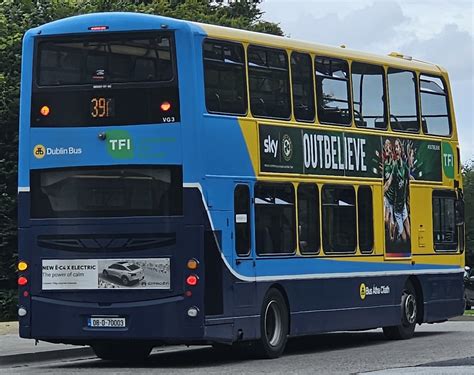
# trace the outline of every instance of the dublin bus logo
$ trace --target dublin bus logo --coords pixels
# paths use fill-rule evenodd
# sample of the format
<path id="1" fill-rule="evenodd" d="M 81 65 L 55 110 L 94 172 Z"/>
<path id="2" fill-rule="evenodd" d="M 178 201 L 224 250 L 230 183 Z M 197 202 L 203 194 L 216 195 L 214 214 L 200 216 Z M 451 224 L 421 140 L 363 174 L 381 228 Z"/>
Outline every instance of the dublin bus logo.
<path id="1" fill-rule="evenodd" d="M 38 159 L 42 159 L 46 154 L 46 150 L 44 146 L 40 144 L 34 146 L 33 151 L 33 155 Z"/>

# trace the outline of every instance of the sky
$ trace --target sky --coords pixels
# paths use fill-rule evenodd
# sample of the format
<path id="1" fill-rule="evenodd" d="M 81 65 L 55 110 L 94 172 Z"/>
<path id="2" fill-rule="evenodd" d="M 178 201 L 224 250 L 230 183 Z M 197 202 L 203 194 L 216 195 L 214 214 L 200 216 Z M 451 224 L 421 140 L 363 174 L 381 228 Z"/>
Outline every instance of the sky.
<path id="1" fill-rule="evenodd" d="M 261 8 L 265 13 L 263 18 L 268 21 L 279 23 L 286 36 L 295 39 L 336 46 L 343 44 L 352 49 L 380 54 L 386 54 L 396 51 L 414 58 L 444 66 L 449 74 L 453 96 L 455 114 L 461 147 L 462 163 L 474 159 L 474 37 L 474 2 L 470 0 L 338 0 L 331 1 L 313 0 L 263 0 Z"/>

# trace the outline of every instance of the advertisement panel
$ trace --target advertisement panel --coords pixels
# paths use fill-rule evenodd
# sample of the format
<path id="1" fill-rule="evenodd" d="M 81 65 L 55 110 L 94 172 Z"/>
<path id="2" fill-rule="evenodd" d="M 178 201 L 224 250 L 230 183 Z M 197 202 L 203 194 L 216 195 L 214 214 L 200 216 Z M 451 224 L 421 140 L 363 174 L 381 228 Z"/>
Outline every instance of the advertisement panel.
<path id="1" fill-rule="evenodd" d="M 381 153 L 383 165 L 383 176 L 385 237 L 386 253 L 388 257 L 411 257 L 410 202 L 410 183 L 417 180 L 426 181 L 441 181 L 441 147 L 440 142 L 413 140 L 395 137 L 382 137 L 383 148 Z"/>
<path id="2" fill-rule="evenodd" d="M 266 125 L 259 125 L 260 151 L 260 172 L 288 173 L 316 175 L 343 176 L 374 178 L 382 178 L 385 160 L 384 152 L 386 139 L 390 139 L 392 143 L 399 138 L 404 148 L 401 158 L 408 163 L 408 148 L 414 153 L 411 168 L 411 173 L 416 180 L 431 181 L 441 181 L 441 146 L 439 141 L 430 141 L 362 134 L 358 134 L 351 132 L 341 132 Z"/>
<path id="3" fill-rule="evenodd" d="M 42 261 L 42 290 L 110 289 L 170 289 L 170 258 L 150 258 L 148 259 L 55 259 Z"/>

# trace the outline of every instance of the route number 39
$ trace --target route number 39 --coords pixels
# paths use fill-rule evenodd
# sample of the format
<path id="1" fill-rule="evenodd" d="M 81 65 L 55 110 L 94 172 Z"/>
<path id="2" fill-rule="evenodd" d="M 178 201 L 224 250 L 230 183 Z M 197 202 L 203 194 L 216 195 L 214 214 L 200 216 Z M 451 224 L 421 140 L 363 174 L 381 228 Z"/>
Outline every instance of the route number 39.
<path id="1" fill-rule="evenodd" d="M 99 97 L 95 97 L 91 99 L 90 105 L 91 115 L 94 118 L 107 118 L 113 116 L 113 99 L 111 98 Z"/>

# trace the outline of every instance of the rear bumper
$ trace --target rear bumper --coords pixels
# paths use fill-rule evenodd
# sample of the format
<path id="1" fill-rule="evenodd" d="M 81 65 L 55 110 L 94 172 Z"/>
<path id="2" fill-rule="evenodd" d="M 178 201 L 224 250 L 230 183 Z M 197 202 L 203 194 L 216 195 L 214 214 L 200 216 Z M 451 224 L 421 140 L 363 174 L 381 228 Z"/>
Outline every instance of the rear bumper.
<path id="1" fill-rule="evenodd" d="M 30 313 L 31 321 L 27 322 L 28 319 L 20 319 L 20 337 L 29 338 L 52 342 L 76 344 L 87 344 L 100 340 L 138 340 L 169 343 L 182 342 L 189 342 L 202 340 L 204 334 L 203 325 L 204 317 L 200 314 L 195 319 L 188 316 L 187 311 L 193 304 L 191 299 L 180 296 L 137 302 L 114 303 L 104 306 L 97 303 L 88 303 L 64 301 L 40 297 L 33 297 L 31 301 L 31 308 Z M 107 316 L 126 317 L 126 328 L 94 328 L 88 327 L 87 322 L 90 316 Z"/>

